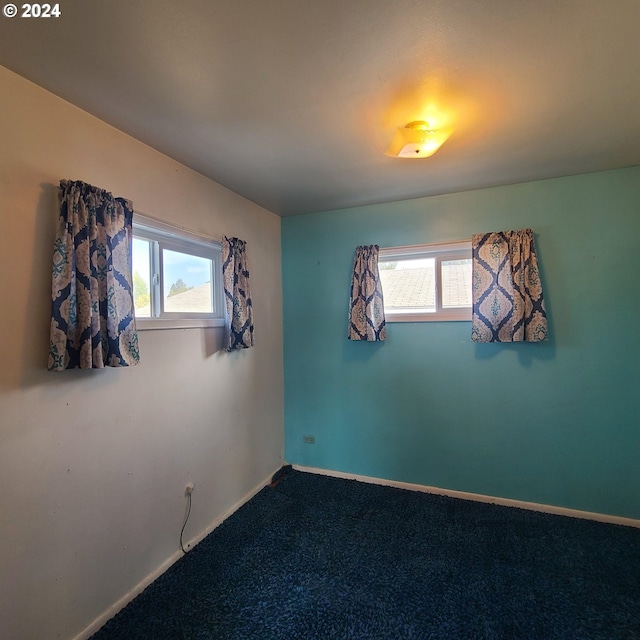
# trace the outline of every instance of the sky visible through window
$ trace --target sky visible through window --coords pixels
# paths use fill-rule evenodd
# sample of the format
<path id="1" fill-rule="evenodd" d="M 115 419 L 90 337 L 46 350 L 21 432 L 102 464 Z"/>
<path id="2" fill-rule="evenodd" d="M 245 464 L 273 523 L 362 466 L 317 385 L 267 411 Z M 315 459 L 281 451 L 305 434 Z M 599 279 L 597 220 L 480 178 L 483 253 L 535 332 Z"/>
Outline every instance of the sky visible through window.
<path id="1" fill-rule="evenodd" d="M 163 255 L 164 281 L 164 296 L 169 295 L 171 285 L 181 279 L 187 287 L 196 287 L 211 281 L 211 260 L 209 259 L 169 250 L 164 250 Z"/>
<path id="2" fill-rule="evenodd" d="M 211 280 L 211 260 L 204 258 L 174 251 L 165 250 L 163 255 L 164 267 L 164 295 L 168 296 L 171 285 L 181 279 L 187 287 L 197 287 Z M 133 272 L 138 274 L 146 284 L 150 287 L 150 274 L 149 241 L 139 238 L 133 238 L 133 253 L 132 258 Z"/>

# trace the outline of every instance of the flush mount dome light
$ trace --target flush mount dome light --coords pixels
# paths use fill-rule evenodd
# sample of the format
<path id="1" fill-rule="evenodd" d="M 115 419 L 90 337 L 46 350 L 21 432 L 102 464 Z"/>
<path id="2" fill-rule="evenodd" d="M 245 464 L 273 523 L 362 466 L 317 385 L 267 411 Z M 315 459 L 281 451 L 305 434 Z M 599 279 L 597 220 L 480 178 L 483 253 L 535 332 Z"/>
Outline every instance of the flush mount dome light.
<path id="1" fill-rule="evenodd" d="M 405 126 L 397 129 L 393 140 L 385 155 L 392 157 L 413 158 L 426 158 L 432 156 L 442 145 L 452 133 L 452 129 L 432 129 L 426 121 L 413 121 Z"/>

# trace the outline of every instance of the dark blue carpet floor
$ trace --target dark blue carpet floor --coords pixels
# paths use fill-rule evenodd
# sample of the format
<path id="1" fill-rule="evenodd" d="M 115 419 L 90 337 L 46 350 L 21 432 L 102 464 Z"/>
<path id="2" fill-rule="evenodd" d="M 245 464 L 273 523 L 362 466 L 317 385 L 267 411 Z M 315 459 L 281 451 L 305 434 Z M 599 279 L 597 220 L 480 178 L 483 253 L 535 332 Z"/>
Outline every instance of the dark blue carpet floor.
<path id="1" fill-rule="evenodd" d="M 640 530 L 402 490 L 292 471 L 271 488 L 267 487 L 235 513 L 94 635 L 92 640 L 324 640 L 333 639 L 426 640 L 431 639 L 640 640 Z"/>

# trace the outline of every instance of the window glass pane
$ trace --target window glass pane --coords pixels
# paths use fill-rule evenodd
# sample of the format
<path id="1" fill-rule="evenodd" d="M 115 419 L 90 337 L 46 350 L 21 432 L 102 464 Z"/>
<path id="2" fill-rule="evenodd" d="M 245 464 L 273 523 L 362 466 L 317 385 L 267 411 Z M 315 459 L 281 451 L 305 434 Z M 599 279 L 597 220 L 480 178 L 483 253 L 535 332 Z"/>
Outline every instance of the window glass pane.
<path id="1" fill-rule="evenodd" d="M 136 317 L 151 317 L 150 296 L 151 287 L 150 268 L 150 242 L 143 239 L 133 237 L 132 263 L 134 304 Z"/>
<path id="2" fill-rule="evenodd" d="M 379 271 L 383 292 L 385 310 L 398 312 L 419 310 L 426 312 L 436 312 L 435 287 L 435 260 L 431 258 L 423 258 L 415 259 L 387 261 L 379 261 Z"/>
<path id="3" fill-rule="evenodd" d="M 213 313 L 212 288 L 212 280 L 213 260 L 206 258 L 163 248 L 162 257 L 164 284 L 163 298 L 164 312 L 169 313 Z"/>
<path id="4" fill-rule="evenodd" d="M 471 292 L 472 264 L 472 259 L 461 259 L 459 260 L 452 260 L 442 261 L 441 265 L 442 273 L 442 308 L 449 308 L 472 307 Z"/>

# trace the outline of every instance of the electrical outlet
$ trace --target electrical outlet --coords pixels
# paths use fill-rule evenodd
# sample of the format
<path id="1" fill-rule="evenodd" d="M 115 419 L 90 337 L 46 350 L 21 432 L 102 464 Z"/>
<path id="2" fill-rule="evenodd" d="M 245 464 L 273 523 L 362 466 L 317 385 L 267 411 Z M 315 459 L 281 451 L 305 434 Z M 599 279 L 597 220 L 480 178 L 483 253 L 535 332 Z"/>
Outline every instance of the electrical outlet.
<path id="1" fill-rule="evenodd" d="M 184 491 L 185 496 L 191 495 L 192 493 L 195 489 L 195 484 L 194 482 L 190 482 L 186 485 L 185 489 L 185 493 Z"/>
<path id="2" fill-rule="evenodd" d="M 315 444 L 315 436 L 313 435 L 303 435 L 303 442 L 309 444 Z"/>

